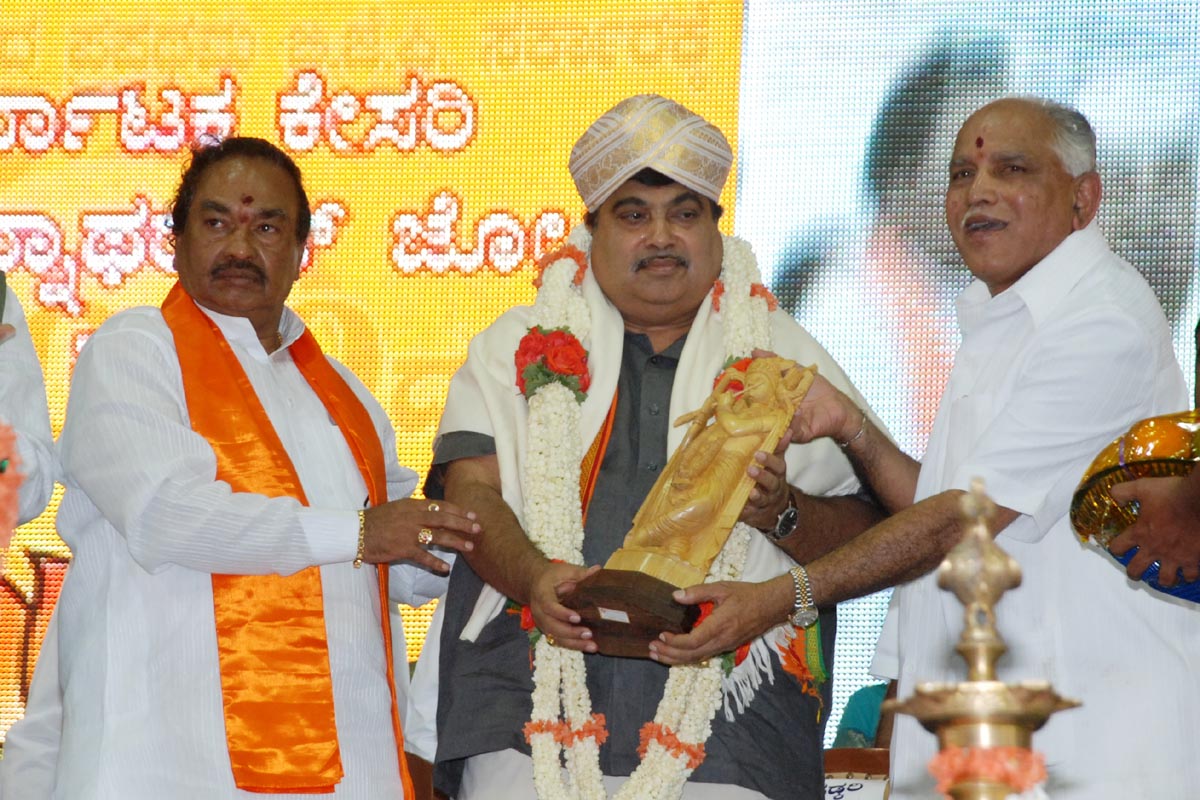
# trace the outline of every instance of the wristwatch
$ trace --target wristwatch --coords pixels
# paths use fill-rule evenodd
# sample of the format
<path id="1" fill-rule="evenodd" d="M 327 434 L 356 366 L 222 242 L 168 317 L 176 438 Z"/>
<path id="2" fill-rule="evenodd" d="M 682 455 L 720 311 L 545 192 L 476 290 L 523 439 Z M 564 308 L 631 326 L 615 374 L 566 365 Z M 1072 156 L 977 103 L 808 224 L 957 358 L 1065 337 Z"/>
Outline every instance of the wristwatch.
<path id="1" fill-rule="evenodd" d="M 774 528 L 763 532 L 766 537 L 773 542 L 777 542 L 793 533 L 798 525 L 799 513 L 793 492 L 789 488 L 788 495 L 788 504 L 778 517 Z"/>
<path id="2" fill-rule="evenodd" d="M 796 565 L 789 572 L 792 578 L 795 595 L 794 606 L 788 621 L 794 626 L 801 628 L 809 628 L 818 621 L 819 613 L 813 602 L 811 587 L 807 572 L 803 566 Z"/>

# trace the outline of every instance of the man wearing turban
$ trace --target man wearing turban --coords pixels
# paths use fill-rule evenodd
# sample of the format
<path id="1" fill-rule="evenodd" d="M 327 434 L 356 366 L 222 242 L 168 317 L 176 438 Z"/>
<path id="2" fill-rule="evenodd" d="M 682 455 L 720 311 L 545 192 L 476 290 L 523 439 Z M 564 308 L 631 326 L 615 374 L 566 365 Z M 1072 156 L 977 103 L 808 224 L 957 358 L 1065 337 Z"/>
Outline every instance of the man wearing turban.
<path id="1" fill-rule="evenodd" d="M 530 641 L 516 610 L 524 605 L 547 642 L 582 653 L 596 728 L 559 731 L 564 742 L 595 736 L 604 792 L 618 790 L 639 765 L 646 741 L 664 733 L 652 724 L 669 674 L 652 644 L 644 659 L 599 655 L 590 631 L 559 598 L 621 545 L 637 511 L 684 432 L 669 422 L 702 404 L 743 334 L 746 354 L 767 342 L 780 355 L 817 368 L 830 382 L 863 401 L 828 354 L 788 316 L 769 303 L 747 244 L 719 232 L 720 194 L 733 161 L 731 149 L 719 129 L 667 97 L 644 95 L 627 99 L 600 117 L 581 137 L 570 156 L 569 168 L 587 209 L 585 224 L 571 234 L 581 269 L 577 296 L 587 331 L 576 331 L 587 352 L 587 393 L 579 408 L 578 443 L 595 478 L 578 494 L 584 512 L 582 565 L 549 560 L 529 538 L 530 489 L 522 483 L 534 406 L 518 389 L 514 352 L 537 318 L 532 307 L 511 308 L 471 342 L 466 362 L 451 381 L 426 493 L 475 509 L 488 534 L 452 572 L 441 639 L 436 785 L 453 798 L 528 798 L 536 795 L 528 735 L 533 685 Z M 656 796 L 695 798 L 786 798 L 819 796 L 823 792 L 822 728 L 830 698 L 823 665 L 832 661 L 833 608 L 812 628 L 791 623 L 791 614 L 769 619 L 759 613 L 754 583 L 793 571 L 799 599 L 804 563 L 867 527 L 879 512 L 856 494 L 860 486 L 841 449 L 830 440 L 789 447 L 787 433 L 775 452 L 760 452 L 748 473 L 756 482 L 739 520 L 752 527 L 743 574 L 751 588 L 715 601 L 732 607 L 730 633 L 750 654 L 725 676 L 709 737 L 689 749 L 679 789 Z M 755 298 L 757 334 L 731 310 Z M 749 265 L 754 280 L 738 284 L 733 275 L 733 262 Z"/>

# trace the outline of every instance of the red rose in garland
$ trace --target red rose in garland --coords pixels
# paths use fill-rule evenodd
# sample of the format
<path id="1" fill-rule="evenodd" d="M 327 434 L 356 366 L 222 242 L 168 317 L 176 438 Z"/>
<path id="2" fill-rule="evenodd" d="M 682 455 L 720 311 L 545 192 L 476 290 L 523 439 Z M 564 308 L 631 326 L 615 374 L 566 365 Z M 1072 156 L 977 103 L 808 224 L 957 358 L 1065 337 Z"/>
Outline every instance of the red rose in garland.
<path id="1" fill-rule="evenodd" d="M 579 378 L 579 391 L 586 392 L 590 384 L 590 378 L 587 366 L 587 354 L 579 341 L 572 335 L 563 331 L 554 331 L 549 338 L 550 346 L 545 355 L 545 363 L 550 370 L 560 375 L 573 375 Z"/>
<path id="2" fill-rule="evenodd" d="M 519 344 L 515 357 L 517 373 L 517 386 L 528 398 L 540 387 L 552 382 L 559 382 L 575 393 L 577 400 L 582 401 L 590 385 L 590 377 L 587 365 L 587 353 L 577 338 L 567 330 L 559 328 L 547 331 L 535 326 L 528 331 Z"/>

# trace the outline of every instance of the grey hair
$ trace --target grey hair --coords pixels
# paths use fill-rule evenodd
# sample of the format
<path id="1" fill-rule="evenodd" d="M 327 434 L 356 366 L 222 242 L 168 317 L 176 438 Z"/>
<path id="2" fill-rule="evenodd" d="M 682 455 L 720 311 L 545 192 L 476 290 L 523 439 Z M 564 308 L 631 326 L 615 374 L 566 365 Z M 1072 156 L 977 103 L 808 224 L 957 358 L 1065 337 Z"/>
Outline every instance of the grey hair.
<path id="1" fill-rule="evenodd" d="M 1051 121 L 1055 129 L 1053 147 L 1064 168 L 1073 178 L 1096 170 L 1096 137 L 1093 129 L 1084 115 L 1076 109 L 1065 104 L 1043 98 L 1027 97 L 1022 99 L 1032 103 L 1042 110 Z"/>

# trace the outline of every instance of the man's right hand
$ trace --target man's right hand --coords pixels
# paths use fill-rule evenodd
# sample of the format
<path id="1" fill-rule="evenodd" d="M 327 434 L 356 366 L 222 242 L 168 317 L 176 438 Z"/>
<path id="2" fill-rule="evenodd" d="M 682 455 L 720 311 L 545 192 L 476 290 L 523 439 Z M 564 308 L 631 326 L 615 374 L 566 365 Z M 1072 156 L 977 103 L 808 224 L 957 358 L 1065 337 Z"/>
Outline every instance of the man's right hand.
<path id="1" fill-rule="evenodd" d="M 449 571 L 449 565 L 426 548 L 433 546 L 464 552 L 474 549 L 474 541 L 482 532 L 482 527 L 476 520 L 476 515 L 447 501 L 435 500 L 401 499 L 365 509 L 364 518 L 363 560 L 370 563 L 388 563 L 407 560 L 443 574 Z M 422 531 L 428 531 L 429 542 L 422 543 Z"/>
<path id="2" fill-rule="evenodd" d="M 846 443 L 857 434 L 862 424 L 862 411 L 850 398 L 836 388 L 823 376 L 818 374 L 797 409 L 790 426 L 791 442 L 807 443 L 819 438 L 828 437 L 839 443 Z"/>
<path id="3" fill-rule="evenodd" d="M 445 475 L 445 493 L 463 505 L 476 509 L 487 526 L 487 535 L 479 539 L 479 546 L 465 558 L 479 576 L 498 591 L 517 602 L 529 604 L 537 628 L 555 645 L 586 652 L 597 652 L 590 630 L 580 624 L 580 615 L 560 602 L 561 597 L 574 589 L 578 582 L 597 569 L 548 560 L 531 542 L 502 495 L 499 462 L 494 455 L 457 459 L 448 464 Z"/>
<path id="4" fill-rule="evenodd" d="M 536 625 L 553 645 L 590 653 L 597 652 L 597 645 L 592 639 L 592 631 L 580 624 L 581 618 L 578 612 L 561 604 L 560 598 L 574 589 L 579 581 L 598 570 L 599 566 L 587 568 L 571 564 L 551 561 L 546 563 L 534 579 L 530 592 L 530 606 Z"/>

